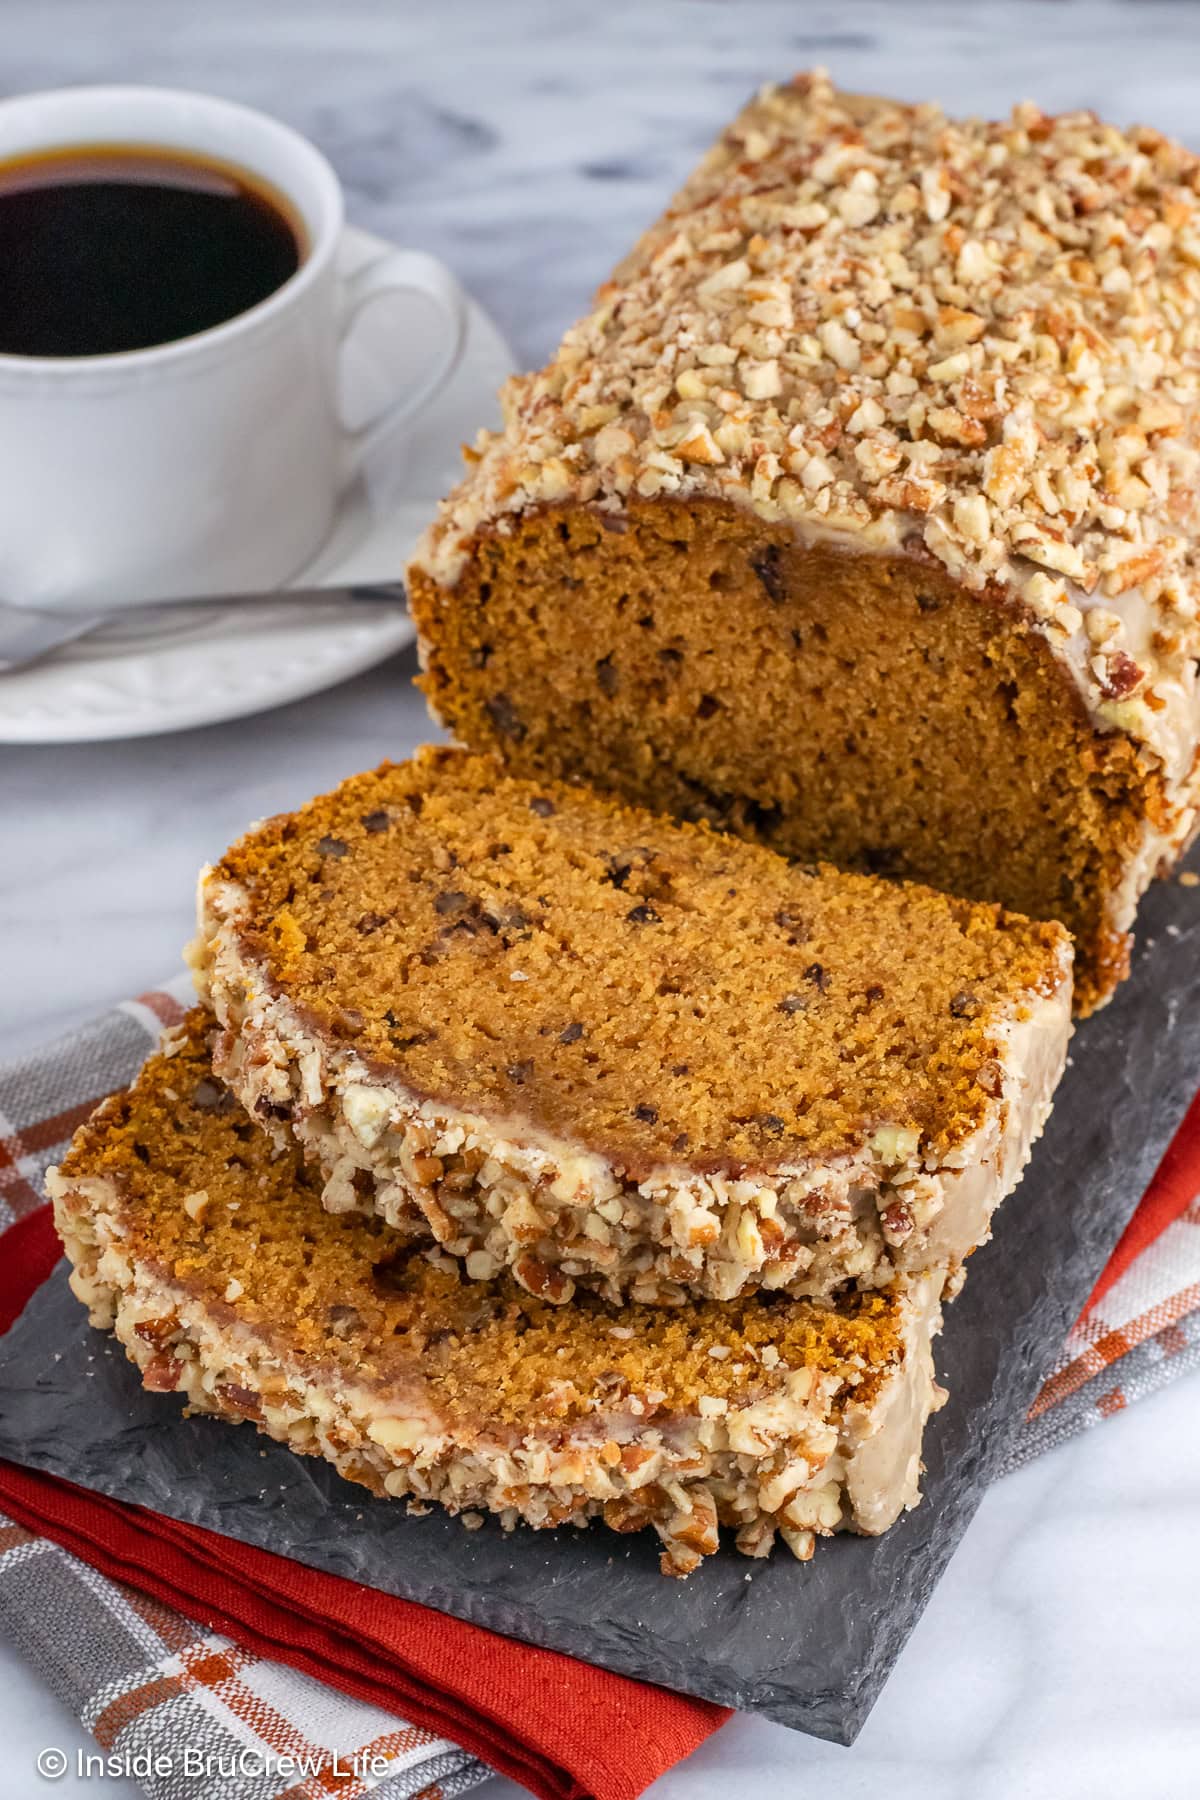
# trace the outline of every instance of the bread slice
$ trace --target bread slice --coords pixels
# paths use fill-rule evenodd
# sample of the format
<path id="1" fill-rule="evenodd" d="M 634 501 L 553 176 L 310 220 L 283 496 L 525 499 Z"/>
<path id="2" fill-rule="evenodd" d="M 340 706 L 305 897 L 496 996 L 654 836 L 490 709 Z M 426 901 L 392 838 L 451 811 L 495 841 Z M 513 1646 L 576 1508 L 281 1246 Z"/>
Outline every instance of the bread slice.
<path id="1" fill-rule="evenodd" d="M 909 886 L 793 864 L 731 837 L 623 808 L 580 787 L 513 780 L 486 756 L 430 748 L 405 765 L 386 766 L 255 830 L 201 879 L 195 963 L 200 991 L 221 1022 L 214 1068 L 281 1145 L 295 1135 L 324 1172 L 327 1207 L 377 1209 L 393 1228 L 431 1235 L 478 1280 L 509 1270 L 530 1293 L 565 1302 L 579 1286 L 652 1304 L 697 1295 L 726 1300 L 759 1287 L 824 1298 L 847 1286 L 886 1287 L 897 1273 L 957 1267 L 987 1233 L 992 1208 L 1016 1181 L 1050 1107 L 1069 1032 L 1071 950 L 1065 931 Z"/>
<path id="2" fill-rule="evenodd" d="M 1001 122 L 947 119 L 936 107 L 837 93 L 821 73 L 764 89 L 732 124 L 541 371 L 509 383 L 504 430 L 482 438 L 408 574 L 431 707 L 461 741 L 502 754 L 515 772 L 543 779 L 577 774 L 630 801 L 727 826 L 788 854 L 899 875 L 1067 924 L 1078 941 L 1076 1001 L 1086 1011 L 1106 998 L 1128 967 L 1128 931 L 1140 893 L 1194 832 L 1199 797 L 1200 383 L 1193 347 L 1200 329 L 1200 161 L 1150 129 L 1118 130 L 1083 112 L 1052 119 L 1025 105 Z"/>
<path id="3" fill-rule="evenodd" d="M 326 1457 L 344 1477 L 422 1510 L 434 1500 L 478 1527 L 484 1511 L 540 1528 L 599 1519 L 621 1532 L 653 1526 L 662 1541 L 664 1572 L 684 1575 L 718 1547 L 718 1524 L 734 1528 L 742 1551 L 765 1556 L 778 1531 L 797 1558 L 811 1556 L 815 1537 L 843 1528 L 878 1533 L 916 1501 L 922 1428 L 941 1395 L 934 1381 L 929 1339 L 939 1324 L 939 1277 L 898 1278 L 889 1289 L 826 1306 L 781 1297 L 615 1312 L 591 1296 L 554 1308 L 507 1280 L 472 1282 L 445 1253 L 406 1246 L 376 1218 L 329 1215 L 295 1148 L 282 1152 L 212 1077 L 206 1044 L 213 1022 L 198 1008 L 147 1065 L 130 1092 L 106 1100 L 47 1179 L 75 1290 L 98 1327 L 114 1330 L 151 1391 L 179 1393 L 192 1410 L 245 1421 L 300 1452 Z"/>

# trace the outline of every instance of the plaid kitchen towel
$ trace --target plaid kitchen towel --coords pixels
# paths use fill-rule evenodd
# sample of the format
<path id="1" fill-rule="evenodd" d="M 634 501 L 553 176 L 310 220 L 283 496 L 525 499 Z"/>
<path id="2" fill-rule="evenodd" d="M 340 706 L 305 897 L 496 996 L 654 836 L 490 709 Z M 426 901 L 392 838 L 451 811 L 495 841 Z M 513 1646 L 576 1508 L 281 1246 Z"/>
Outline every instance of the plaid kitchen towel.
<path id="1" fill-rule="evenodd" d="M 1200 1095 L 1196 1096 L 1154 1178 L 1013 1445 L 1004 1472 L 1105 1419 L 1200 1364 Z"/>
<path id="2" fill-rule="evenodd" d="M 299 1800 L 336 1793 L 343 1800 L 371 1793 L 381 1800 L 455 1796 L 487 1779 L 492 1770 L 449 1740 L 239 1646 L 130 1588 L 101 1576 L 85 1562 L 0 1514 L 0 1624 L 97 1741 L 98 1752 L 134 1774 L 154 1800 Z M 38 1242 L 42 1264 L 48 1263 L 41 1235 L 14 1229 L 43 1205 L 43 1171 L 103 1093 L 130 1081 L 163 1025 L 176 1021 L 189 988 L 185 978 L 175 988 L 126 1004 L 40 1056 L 0 1073 L 0 1241 L 5 1255 L 20 1255 L 23 1242 Z"/>
<path id="3" fill-rule="evenodd" d="M 11 1518 L 0 1517 L 0 1624 L 112 1756 L 156 1800 L 358 1800 L 359 1795 L 450 1797 L 500 1770 L 547 1800 L 631 1800 L 726 1721 L 728 1710 L 513 1641 L 335 1576 L 12 1465 L 0 1463 L 0 1497 Z M 44 1202 L 41 1177 L 100 1095 L 129 1083 L 163 1025 L 177 1021 L 191 996 L 188 978 L 126 1004 L 27 1062 L 0 1070 L 0 1332 L 58 1260 L 59 1249 Z"/>
<path id="4" fill-rule="evenodd" d="M 488 1778 L 492 1770 L 456 1744 L 204 1628 L 134 1588 L 112 1581 L 46 1538 L 0 1516 L 0 1620 L 24 1655 L 96 1739 L 96 1756 L 82 1773 L 126 1772 L 158 1800 L 297 1800 L 355 1800 L 369 1792 L 382 1800 L 457 1796 Z"/>
<path id="5" fill-rule="evenodd" d="M 631 1797 L 723 1722 L 725 1711 L 519 1646 L 437 1616 L 438 1657 L 398 1691 L 418 1697 L 413 1724 L 372 1702 L 380 1687 L 354 1675 L 354 1638 L 323 1660 L 311 1654 L 320 1621 L 311 1615 L 313 1580 L 350 1633 L 361 1605 L 405 1607 L 352 1585 L 321 1577 L 281 1559 L 88 1495 L 27 1471 L 10 1469 L 10 1507 L 21 1497 L 25 1524 L 0 1520 L 0 1623 L 107 1751 L 157 1800 L 319 1800 L 457 1794 L 487 1777 L 489 1767 L 441 1733 L 448 1722 L 455 1738 L 552 1800 Z M 1008 1466 L 1016 1466 L 1200 1363 L 1200 1102 L 1198 1097 L 1017 1440 Z M 0 1268 L 22 1266 L 24 1293 L 48 1275 L 58 1254 L 43 1213 L 42 1175 L 99 1096 L 130 1081 L 163 1024 L 176 1021 L 191 992 L 187 979 L 125 1005 L 29 1061 L 0 1072 Z M 493 1668 L 513 1659 L 503 1718 L 491 1693 L 490 1735 L 470 1713 L 480 1700 L 445 1645 L 461 1632 L 485 1643 Z M 210 1628 L 195 1625 L 170 1600 L 205 1594 Z M 139 1566 L 139 1543 L 154 1543 L 154 1573 L 138 1568 L 137 1590 L 112 1577 Z M 424 1611 L 411 1607 L 392 1649 L 413 1656 L 412 1619 Z M 548 1669 L 558 1673 L 555 1703 L 533 1718 Z M 192 1762 L 206 1772 L 188 1776 L 175 1753 L 183 1744 L 198 1746 Z M 597 1761 L 596 1744 L 620 1739 L 616 1762 Z M 621 1731 L 595 1733 L 595 1716 L 620 1717 Z M 468 1668 L 479 1664 L 477 1643 L 460 1647 Z M 569 1719 L 591 1716 L 573 1747 Z M 437 1681 L 458 1691 L 427 1703 Z M 0 1331 L 9 1324 L 0 1279 Z M 208 1554 L 211 1586 L 197 1574 Z M 360 1629 L 384 1639 L 364 1614 Z M 284 1618 L 309 1630 L 280 1632 Z M 271 1605 L 276 1588 L 292 1612 Z"/>

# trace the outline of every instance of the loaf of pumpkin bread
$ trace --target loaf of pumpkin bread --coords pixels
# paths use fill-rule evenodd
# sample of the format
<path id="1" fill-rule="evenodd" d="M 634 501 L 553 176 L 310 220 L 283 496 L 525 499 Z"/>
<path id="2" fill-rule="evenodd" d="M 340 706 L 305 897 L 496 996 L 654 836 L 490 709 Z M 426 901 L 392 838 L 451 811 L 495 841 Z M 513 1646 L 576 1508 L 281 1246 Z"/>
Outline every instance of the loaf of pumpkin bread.
<path id="1" fill-rule="evenodd" d="M 839 94 L 821 72 L 762 90 L 723 136 L 541 371 L 509 384 L 502 432 L 482 437 L 409 572 L 430 704 L 457 736 L 535 777 L 575 775 L 656 809 L 725 826 L 788 854 L 903 876 L 1067 924 L 1077 938 L 1076 997 L 1083 1011 L 1103 1001 L 1128 968 L 1128 931 L 1140 893 L 1188 841 L 1197 810 L 1197 391 L 1200 378 L 1200 162 L 1155 132 L 1019 106 L 1007 122 L 951 121 L 933 107 Z"/>

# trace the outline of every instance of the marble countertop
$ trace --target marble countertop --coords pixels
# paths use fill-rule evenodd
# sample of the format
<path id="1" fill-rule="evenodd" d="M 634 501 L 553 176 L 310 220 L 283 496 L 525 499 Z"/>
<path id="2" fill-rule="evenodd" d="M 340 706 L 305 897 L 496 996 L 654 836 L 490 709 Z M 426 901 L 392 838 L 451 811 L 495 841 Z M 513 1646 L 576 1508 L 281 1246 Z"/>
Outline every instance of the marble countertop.
<path id="1" fill-rule="evenodd" d="M 339 168 L 353 221 L 442 256 L 497 318 L 523 362 L 540 358 L 743 96 L 762 79 L 823 61 L 844 85 L 940 98 L 957 109 L 1002 110 L 1020 96 L 1143 119 L 1199 143 L 1200 7 L 1093 0 L 975 5 L 611 0 L 442 0 L 438 6 L 299 0 L 275 9 L 262 0 L 104 0 L 5 0 L 3 82 L 8 91 L 80 81 L 142 79 L 216 90 L 277 112 L 315 138 Z M 733 1783 L 766 1800 L 816 1791 L 907 1800 L 1090 1800 L 1111 1795 L 1177 1800 L 1196 1789 L 1200 1736 L 1195 1670 L 1200 1666 L 1200 1389 L 1186 1380 L 1000 1483 L 990 1494 L 857 1745 L 846 1752 L 741 1718 L 653 1790 L 656 1800 L 719 1800 Z M 0 752 L 0 1056 L 13 1055 L 173 971 L 189 928 L 195 870 L 246 825 L 429 735 L 408 654 L 321 696 L 240 724 L 123 744 Z M 43 1787 L 32 1771 L 35 1750 L 84 1740 L 37 1678 L 0 1641 L 0 1800 L 25 1800 Z M 132 1800 L 135 1790 L 113 1780 L 81 1787 L 65 1779 L 54 1792 Z M 496 1781 L 484 1800 L 517 1793 Z"/>

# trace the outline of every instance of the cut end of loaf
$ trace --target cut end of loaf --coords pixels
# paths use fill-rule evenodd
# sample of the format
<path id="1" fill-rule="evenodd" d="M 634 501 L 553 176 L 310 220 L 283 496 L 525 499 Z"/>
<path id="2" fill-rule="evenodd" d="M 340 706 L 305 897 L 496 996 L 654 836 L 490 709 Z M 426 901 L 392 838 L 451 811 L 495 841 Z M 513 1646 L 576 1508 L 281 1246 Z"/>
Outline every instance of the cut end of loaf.
<path id="1" fill-rule="evenodd" d="M 835 544 L 804 545 L 731 504 L 637 502 L 619 522 L 586 508 L 554 507 L 481 538 L 456 588 L 445 590 L 415 569 L 411 600 L 425 647 L 424 688 L 435 711 L 461 740 L 492 749 L 525 778 L 579 776 L 625 799 L 727 829 L 799 860 L 820 858 L 1004 904 L 1035 918 L 1063 920 L 1076 939 L 1076 1002 L 1083 1013 L 1105 1000 L 1128 969 L 1128 931 L 1138 894 L 1176 848 L 1185 816 L 1169 803 L 1161 775 L 1127 737 L 1096 730 L 1044 640 L 1003 597 L 968 593 L 927 557 L 854 554 Z"/>

